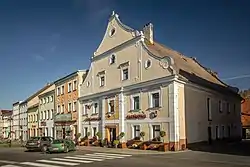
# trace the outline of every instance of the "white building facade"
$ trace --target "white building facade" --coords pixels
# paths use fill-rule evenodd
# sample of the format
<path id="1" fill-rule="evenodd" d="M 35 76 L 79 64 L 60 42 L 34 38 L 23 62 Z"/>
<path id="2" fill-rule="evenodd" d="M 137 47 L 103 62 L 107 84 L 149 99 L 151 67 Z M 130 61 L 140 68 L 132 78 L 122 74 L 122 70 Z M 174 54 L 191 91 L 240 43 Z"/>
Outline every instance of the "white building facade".
<path id="1" fill-rule="evenodd" d="M 53 116 L 55 103 L 54 102 L 54 93 L 55 95 L 54 89 L 50 91 L 40 95 L 39 96 L 40 103 L 39 104 L 39 129 L 40 135 L 45 136 L 55 137 L 55 132 Z"/>
<path id="2" fill-rule="evenodd" d="M 20 132 L 21 140 L 26 141 L 27 141 L 28 138 L 27 127 L 27 102 L 25 101 L 19 104 L 20 122 Z"/>
<path id="3" fill-rule="evenodd" d="M 13 122 L 12 127 L 13 135 L 13 139 L 17 140 L 20 139 L 20 111 L 19 113 L 20 105 L 21 101 L 14 103 L 13 106 L 13 110 L 12 108 L 13 112 L 12 119 Z"/>

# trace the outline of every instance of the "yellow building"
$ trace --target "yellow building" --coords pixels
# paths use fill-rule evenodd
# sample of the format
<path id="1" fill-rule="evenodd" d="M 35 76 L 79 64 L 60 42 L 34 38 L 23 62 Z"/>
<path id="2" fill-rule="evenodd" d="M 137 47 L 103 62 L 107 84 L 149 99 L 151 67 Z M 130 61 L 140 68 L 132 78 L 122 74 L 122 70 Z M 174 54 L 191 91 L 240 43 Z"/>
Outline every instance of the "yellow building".
<path id="1" fill-rule="evenodd" d="M 50 85 L 52 84 L 47 84 L 47 85 L 28 98 L 28 99 L 24 101 L 27 102 L 27 106 L 28 124 L 28 138 L 31 137 L 36 136 L 40 136 L 43 134 L 39 133 L 39 126 L 38 122 L 39 118 L 39 95 L 44 93 L 50 90 L 47 89 L 52 86 Z"/>

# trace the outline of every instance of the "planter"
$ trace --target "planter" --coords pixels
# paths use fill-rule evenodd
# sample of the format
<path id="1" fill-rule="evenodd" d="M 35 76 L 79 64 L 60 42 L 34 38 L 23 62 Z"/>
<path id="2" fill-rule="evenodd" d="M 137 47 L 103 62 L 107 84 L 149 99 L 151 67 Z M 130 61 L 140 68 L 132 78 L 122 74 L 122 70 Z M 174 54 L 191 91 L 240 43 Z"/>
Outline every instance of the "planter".
<path id="1" fill-rule="evenodd" d="M 146 144 L 142 144 L 141 147 L 142 150 L 146 150 L 147 149 L 147 145 Z"/>
<path id="2" fill-rule="evenodd" d="M 127 146 L 125 142 L 121 143 L 121 148 L 124 149 L 122 148 L 127 148 Z"/>
<path id="3" fill-rule="evenodd" d="M 163 151 L 164 152 L 169 151 L 169 144 L 168 143 L 164 143 L 160 145 L 159 150 L 159 151 Z"/>

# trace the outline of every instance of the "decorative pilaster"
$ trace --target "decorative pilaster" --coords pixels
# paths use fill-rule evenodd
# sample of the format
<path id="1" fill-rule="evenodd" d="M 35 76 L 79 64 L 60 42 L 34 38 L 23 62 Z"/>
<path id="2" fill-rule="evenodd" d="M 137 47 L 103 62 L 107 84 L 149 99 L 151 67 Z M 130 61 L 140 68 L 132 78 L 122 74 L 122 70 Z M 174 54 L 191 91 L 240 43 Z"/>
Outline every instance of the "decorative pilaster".
<path id="1" fill-rule="evenodd" d="M 99 111 L 99 112 L 101 115 L 100 131 L 102 135 L 102 139 L 105 139 L 106 138 L 105 133 L 105 110 L 106 100 L 104 97 L 101 101 L 100 99 L 101 103 L 101 105 L 98 106 L 100 106 Z"/>
<path id="2" fill-rule="evenodd" d="M 125 132 L 125 104 L 123 89 L 123 88 L 122 86 L 121 91 L 119 95 L 119 135 L 121 132 Z M 125 135 L 121 140 L 121 142 L 124 142 L 127 134 L 125 133 Z"/>
<path id="3" fill-rule="evenodd" d="M 178 84 L 176 81 L 172 81 L 174 82 L 169 85 L 169 108 L 170 124 L 169 128 L 170 132 L 169 133 L 170 141 L 170 145 L 174 145 L 175 150 L 179 150 L 179 145 L 178 143 L 180 138 L 179 123 L 179 116 L 178 99 Z"/>

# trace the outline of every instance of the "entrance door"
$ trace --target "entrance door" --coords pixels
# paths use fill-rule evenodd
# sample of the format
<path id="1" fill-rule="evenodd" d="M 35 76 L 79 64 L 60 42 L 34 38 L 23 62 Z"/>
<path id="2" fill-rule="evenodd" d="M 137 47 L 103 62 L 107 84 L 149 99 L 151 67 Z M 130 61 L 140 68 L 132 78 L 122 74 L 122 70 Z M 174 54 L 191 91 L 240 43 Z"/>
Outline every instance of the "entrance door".
<path id="1" fill-rule="evenodd" d="M 109 129 L 110 133 L 110 141 L 113 143 L 114 140 L 116 140 L 116 128 L 111 128 Z"/>
<path id="2" fill-rule="evenodd" d="M 208 127 L 208 143 L 211 144 L 212 142 L 212 131 L 211 127 Z"/>

